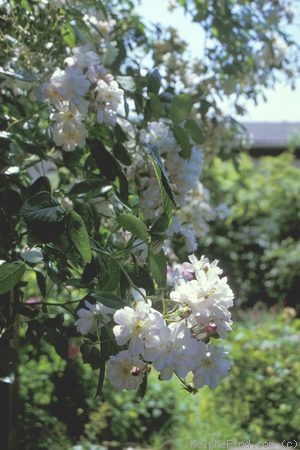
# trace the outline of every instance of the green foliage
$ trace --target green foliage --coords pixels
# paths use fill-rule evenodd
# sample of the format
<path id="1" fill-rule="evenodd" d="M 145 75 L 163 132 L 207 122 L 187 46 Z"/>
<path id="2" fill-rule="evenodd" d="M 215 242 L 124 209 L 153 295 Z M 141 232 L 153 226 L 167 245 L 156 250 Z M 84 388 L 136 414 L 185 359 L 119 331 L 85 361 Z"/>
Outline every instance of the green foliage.
<path id="1" fill-rule="evenodd" d="M 23 405 L 22 416 L 22 420 L 20 420 L 19 435 L 22 436 L 19 442 L 20 448 L 27 450 L 53 450 L 68 449 L 72 448 L 70 439 L 67 436 L 65 425 L 42 408 L 34 407 L 27 403 Z"/>
<path id="2" fill-rule="evenodd" d="M 90 414 L 89 421 L 85 427 L 85 432 L 86 438 L 82 440 L 84 442 L 95 443 L 104 442 L 102 440 L 115 441 L 123 443 L 130 442 L 137 442 L 142 445 L 151 442 L 156 434 L 170 426 L 173 422 L 177 420 L 176 415 L 177 410 L 175 389 L 171 386 L 164 386 L 153 377 L 151 375 L 145 396 L 141 399 L 137 394 L 129 391 L 116 393 L 109 385 L 104 386 L 105 401 L 100 403 L 99 407 Z M 186 412 L 187 406 L 182 409 Z"/>
<path id="3" fill-rule="evenodd" d="M 300 398 L 298 383 L 300 369 L 298 355 L 300 325 L 299 320 L 292 320 L 293 310 L 284 309 L 280 315 L 266 314 L 259 310 L 243 316 L 243 320 L 235 325 L 228 347 L 233 363 L 229 376 L 214 391 L 204 387 L 199 394 L 192 396 L 183 389 L 178 389 L 178 382 L 159 383 L 155 373 L 150 374 L 146 393 L 142 400 L 134 391 L 115 392 L 107 381 L 104 385 L 101 398 L 94 399 L 97 376 L 87 364 L 82 369 L 76 361 L 66 363 L 48 346 L 43 345 L 43 355 L 39 355 L 40 350 L 30 347 L 23 353 L 26 363 L 21 366 L 20 379 L 21 397 L 27 412 L 26 422 L 22 425 L 27 433 L 23 438 L 23 447 L 30 445 L 33 431 L 46 421 L 53 432 L 53 440 L 48 442 L 50 449 L 55 443 L 56 433 L 61 432 L 60 440 L 68 440 L 66 428 L 68 424 L 69 434 L 75 442 L 68 420 L 69 415 L 78 422 L 79 436 L 76 441 L 85 449 L 105 441 L 136 442 L 140 445 L 150 445 L 154 449 L 182 449 L 193 440 L 204 442 L 234 440 L 245 442 L 271 441 L 281 442 L 284 435 L 289 439 L 296 438 L 300 419 L 298 406 Z M 72 404 L 69 392 L 82 392 L 74 397 Z"/>
<path id="4" fill-rule="evenodd" d="M 286 318 L 287 311 L 283 310 L 282 317 L 270 316 L 267 320 L 259 321 L 259 310 L 254 317 L 254 322 L 248 326 L 242 325 L 236 325 L 234 334 L 228 347 L 233 361 L 233 365 L 228 377 L 213 391 L 206 391 L 205 399 L 201 405 L 202 414 L 207 421 L 211 415 L 217 414 L 224 417 L 229 417 L 239 430 L 243 430 L 248 440 L 255 442 L 262 441 L 281 442 L 285 438 L 289 440 L 297 439 L 300 423 L 299 403 L 300 399 L 299 379 L 300 373 L 300 367 L 298 355 L 300 323 L 298 319 L 293 322 Z"/>
<path id="5" fill-rule="evenodd" d="M 230 207 L 230 213 L 224 224 L 216 223 L 212 224 L 210 238 L 206 243 L 210 253 L 222 261 L 239 303 L 245 302 L 249 305 L 259 301 L 263 301 L 269 304 L 276 302 L 287 303 L 296 306 L 296 300 L 299 284 L 300 254 L 297 250 L 299 246 L 299 230 L 300 208 L 299 194 L 300 186 L 299 168 L 295 164 L 293 157 L 289 153 L 276 157 L 261 158 L 258 162 L 254 162 L 244 154 L 239 158 L 237 170 L 232 162 L 226 162 L 216 159 L 212 166 L 210 174 L 214 180 L 211 186 L 215 196 Z"/>
<path id="6" fill-rule="evenodd" d="M 156 283 L 157 283 L 159 287 L 165 287 L 166 285 L 166 267 L 167 267 L 165 254 L 164 253 L 161 249 L 158 253 L 154 253 L 150 252 L 148 258 L 150 271 Z"/>
<path id="7" fill-rule="evenodd" d="M 22 277 L 24 273 L 25 269 L 25 264 L 20 261 L 10 262 L 5 262 L 0 265 L 0 294 L 2 294 L 9 291 L 15 287 Z"/>
<path id="8" fill-rule="evenodd" d="M 117 217 L 117 221 L 124 229 L 129 231 L 131 232 L 137 237 L 143 241 L 147 241 L 149 240 L 149 236 L 147 228 L 143 221 L 136 217 L 132 215 L 128 214 L 122 214 Z"/>
<path id="9" fill-rule="evenodd" d="M 28 355 L 21 360 L 20 379 L 23 413 L 29 418 L 24 421 L 22 448 L 28 448 L 34 440 L 40 448 L 66 448 L 68 444 L 63 437 L 64 425 L 73 441 L 77 439 L 87 421 L 88 405 L 95 412 L 87 399 L 92 389 L 102 395 L 105 362 L 115 350 L 109 341 L 110 325 L 103 329 L 100 336 L 88 336 L 81 347 L 83 361 L 89 363 L 89 370 L 68 359 L 69 341 L 78 337 L 74 322 L 77 310 L 87 300 L 103 299 L 107 306 L 127 304 L 131 287 L 146 287 L 150 296 L 165 288 L 167 260 L 162 246 L 176 208 L 176 195 L 158 148 L 149 144 L 145 150 L 140 143 L 140 131 L 147 128 L 148 121 L 162 119 L 169 124 L 181 148 L 181 157 L 189 159 L 192 141 L 202 145 L 206 133 L 213 135 L 216 124 L 223 118 L 218 106 L 219 96 L 225 94 L 256 99 L 262 86 L 271 86 L 278 73 L 289 73 L 292 59 L 275 57 L 274 33 L 293 49 L 293 44 L 280 29 L 288 16 L 284 9 L 275 10 L 278 23 L 267 20 L 274 3 L 268 0 L 262 13 L 259 2 L 217 2 L 213 0 L 180 2 L 183 7 L 206 31 L 209 44 L 201 61 L 188 63 L 184 43 L 179 39 L 175 30 L 147 27 L 135 11 L 136 1 L 62 2 L 17 1 L 11 0 L 0 5 L 1 42 L 0 161 L 0 259 L 7 261 L 0 266 L 0 306 L 0 375 L 4 381 L 12 381 L 11 371 L 16 367 L 17 355 L 8 345 L 13 335 L 15 318 L 21 317 L 26 329 L 21 342 Z M 106 98 L 98 102 L 99 85 L 85 81 L 92 89 L 68 98 L 65 87 L 59 90 L 59 102 L 66 96 L 70 108 L 77 108 L 76 97 L 82 105 L 82 122 L 72 122 L 71 139 L 67 132 L 69 118 L 64 116 L 62 133 L 72 141 L 62 148 L 55 134 L 53 111 L 59 112 L 58 104 L 42 103 L 45 84 L 57 68 L 62 69 L 71 49 L 85 44 L 99 52 L 99 60 L 124 91 L 123 114 L 112 110 L 111 122 L 97 120 L 95 112 L 102 113 Z M 256 222 L 257 211 L 251 206 L 259 201 L 257 196 L 247 197 L 249 170 L 240 175 L 241 190 L 231 186 L 228 203 L 243 203 L 246 197 L 247 208 L 235 211 L 237 225 L 212 243 L 234 259 L 234 269 L 238 271 L 245 255 L 243 243 L 234 254 L 230 239 L 242 222 L 255 231 L 248 240 L 248 244 L 261 246 L 264 266 L 258 267 L 248 254 L 249 276 L 236 274 L 235 281 L 245 286 L 245 296 L 250 292 L 249 285 L 258 278 L 258 269 L 265 272 L 269 290 L 277 291 L 280 278 L 284 287 L 293 286 L 294 278 L 283 274 L 280 244 L 291 250 L 298 237 L 290 232 L 292 224 L 282 219 L 283 204 L 278 203 L 279 213 L 271 218 L 283 232 L 268 226 L 262 231 L 273 239 L 260 238 L 262 224 Z M 114 397 L 107 387 L 107 401 L 114 411 L 101 405 L 99 415 L 104 417 L 102 431 L 125 441 L 131 438 L 149 441 L 151 433 L 169 420 L 175 408 L 174 392 L 152 387 L 154 402 L 146 396 L 142 403 L 127 393 Z M 139 186 L 131 172 L 133 147 L 146 155 L 145 172 L 135 178 L 148 177 L 153 166 L 161 196 L 161 203 L 154 218 L 146 220 L 139 208 Z M 107 22 L 107 33 L 85 20 L 88 6 L 99 6 L 102 26 Z M 148 257 L 140 268 L 134 253 L 135 237 L 147 242 Z M 257 52 L 264 54 L 267 46 L 272 57 L 257 65 Z M 298 260 L 295 250 L 285 262 L 293 271 Z M 84 124 L 81 142 L 72 140 L 72 134 Z M 48 432 L 41 436 L 44 427 L 50 430 L 56 442 L 52 445 Z M 139 55 L 151 55 L 146 69 Z M 263 187 L 264 173 L 251 187 Z M 269 202 L 261 211 L 264 218 L 274 203 Z M 111 78 L 99 69 L 98 81 Z M 85 78 L 95 67 L 86 67 L 81 75 Z M 86 374 L 95 382 L 77 381 Z M 282 196 L 271 186 L 269 196 Z M 100 368 L 100 373 L 93 377 L 91 369 Z M 71 91 L 81 86 L 68 82 Z M 57 360 L 63 365 L 52 372 Z M 133 235 L 121 235 L 121 227 Z M 274 243 L 273 248 L 260 242 Z M 40 290 L 43 299 L 35 298 Z M 40 357 L 46 347 L 46 358 Z M 89 428 L 95 436 L 95 425 Z M 236 99 L 236 109 L 242 108 Z M 235 223 L 229 218 L 228 227 Z"/>
<path id="10" fill-rule="evenodd" d="M 83 263 L 86 264 L 91 262 L 92 254 L 91 248 L 89 240 L 89 236 L 85 225 L 80 215 L 74 211 L 70 211 L 68 217 L 68 226 L 70 238 L 82 257 Z"/>

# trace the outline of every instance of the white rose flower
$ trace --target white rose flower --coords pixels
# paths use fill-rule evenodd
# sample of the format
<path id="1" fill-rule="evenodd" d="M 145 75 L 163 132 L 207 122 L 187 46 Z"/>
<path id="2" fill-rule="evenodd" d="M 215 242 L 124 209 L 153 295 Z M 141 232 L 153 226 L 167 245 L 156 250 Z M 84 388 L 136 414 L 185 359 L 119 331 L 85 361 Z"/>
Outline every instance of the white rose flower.
<path id="1" fill-rule="evenodd" d="M 64 62 L 69 66 L 77 66 L 82 69 L 87 68 L 95 64 L 99 64 L 100 60 L 99 55 L 92 50 L 90 45 L 86 43 L 86 45 L 78 47 L 73 48 L 72 50 L 73 56 L 66 58 Z"/>
<path id="2" fill-rule="evenodd" d="M 105 306 L 99 302 L 95 304 L 92 304 L 87 301 L 84 301 L 86 309 L 82 308 L 77 311 L 77 314 L 79 318 L 75 323 L 76 328 L 81 334 L 86 335 L 89 333 L 92 333 L 96 331 L 97 326 L 101 327 L 109 323 L 112 319 L 108 316 L 113 314 L 116 310 Z"/>
<path id="3" fill-rule="evenodd" d="M 162 327 L 157 331 L 153 330 L 150 334 L 146 342 L 146 347 L 143 353 L 143 356 L 145 360 L 153 362 L 154 367 L 160 372 L 160 379 L 165 380 L 169 380 L 175 371 L 179 377 L 185 377 L 189 371 L 195 368 L 195 363 L 191 356 L 197 352 L 198 346 L 198 342 L 191 338 L 189 329 L 182 323 L 172 323 L 171 325 Z"/>
<path id="4" fill-rule="evenodd" d="M 144 376 L 147 371 L 147 365 L 143 362 L 137 357 L 131 355 L 126 349 L 114 356 L 110 356 L 110 357 L 107 363 L 107 374 L 108 378 L 113 385 L 118 389 L 135 389 L 142 383 Z"/>
<path id="5" fill-rule="evenodd" d="M 218 266 L 218 261 L 214 260 L 211 264 L 208 259 L 203 256 L 198 260 L 194 255 L 189 256 L 190 263 L 185 263 L 185 269 L 195 276 L 195 279 L 189 281 L 182 278 L 178 279 L 175 285 L 174 291 L 170 293 L 170 299 L 180 304 L 178 312 L 189 328 L 193 329 L 192 336 L 199 336 L 203 335 L 205 327 L 210 323 L 216 324 L 216 331 L 220 337 L 224 337 L 227 332 L 231 330 L 231 315 L 227 308 L 233 307 L 233 293 L 227 283 L 227 277 L 220 278 L 222 271 Z"/>
<path id="6" fill-rule="evenodd" d="M 52 127 L 53 139 L 56 145 L 63 147 L 63 150 L 68 151 L 73 151 L 77 147 L 82 148 L 85 144 L 86 138 L 88 134 L 87 130 L 83 124 L 78 122 L 66 122 L 63 124 L 57 123 Z"/>
<path id="7" fill-rule="evenodd" d="M 199 349 L 202 349 L 194 356 L 194 360 L 196 364 L 196 368 L 193 372 L 194 376 L 193 379 L 193 383 L 196 388 L 199 388 L 205 385 L 215 388 L 219 383 L 220 377 L 224 377 L 227 373 L 231 365 L 231 361 L 228 359 L 228 353 L 222 348 L 216 348 L 213 344 L 208 345 L 201 342 L 199 342 Z"/>
<path id="8" fill-rule="evenodd" d="M 160 330 L 159 329 L 166 324 L 162 315 L 157 311 L 151 307 L 151 301 L 146 302 L 141 300 L 137 302 L 135 309 L 127 306 L 116 311 L 114 315 L 114 321 L 118 324 L 113 329 L 118 345 L 123 345 L 129 342 L 129 352 L 133 355 L 141 354 L 144 348 L 146 338 L 150 331 L 154 329 Z"/>

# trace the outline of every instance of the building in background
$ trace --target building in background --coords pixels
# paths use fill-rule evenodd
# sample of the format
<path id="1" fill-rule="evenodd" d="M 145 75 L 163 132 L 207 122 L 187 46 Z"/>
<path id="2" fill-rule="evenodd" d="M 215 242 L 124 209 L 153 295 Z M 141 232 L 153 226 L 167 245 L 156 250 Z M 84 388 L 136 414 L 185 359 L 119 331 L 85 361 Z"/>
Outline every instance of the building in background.
<path id="1" fill-rule="evenodd" d="M 243 125 L 247 131 L 250 143 L 249 154 L 254 157 L 267 156 L 267 155 L 274 156 L 278 155 L 288 149 L 294 150 L 297 158 L 300 158 L 300 122 L 244 122 Z"/>

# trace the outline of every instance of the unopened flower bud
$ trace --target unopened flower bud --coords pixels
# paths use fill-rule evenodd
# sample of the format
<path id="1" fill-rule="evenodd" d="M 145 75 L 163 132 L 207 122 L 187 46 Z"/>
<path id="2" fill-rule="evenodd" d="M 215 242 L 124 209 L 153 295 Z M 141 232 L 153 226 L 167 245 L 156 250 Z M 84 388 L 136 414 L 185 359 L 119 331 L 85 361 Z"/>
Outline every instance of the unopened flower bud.
<path id="1" fill-rule="evenodd" d="M 205 326 L 205 331 L 207 334 L 211 334 L 215 333 L 217 329 L 217 325 L 215 323 L 211 322 L 210 322 L 206 325 Z"/>

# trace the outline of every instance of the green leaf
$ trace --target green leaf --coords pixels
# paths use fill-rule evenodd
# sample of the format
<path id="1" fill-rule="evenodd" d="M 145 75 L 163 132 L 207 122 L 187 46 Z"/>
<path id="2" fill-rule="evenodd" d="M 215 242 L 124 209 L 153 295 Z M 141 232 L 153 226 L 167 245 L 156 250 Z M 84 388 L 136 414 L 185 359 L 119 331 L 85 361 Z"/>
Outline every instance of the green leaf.
<path id="1" fill-rule="evenodd" d="M 43 261 L 43 253 L 41 249 L 37 247 L 35 247 L 35 248 L 21 252 L 21 257 L 27 262 L 31 264 L 35 264 L 40 262 Z"/>
<path id="2" fill-rule="evenodd" d="M 107 181 L 96 177 L 94 178 L 88 178 L 83 181 L 77 183 L 73 185 L 69 191 L 69 195 L 74 195 L 76 198 L 88 196 L 93 197 L 98 197 L 102 194 L 105 193 L 112 188 Z"/>
<path id="3" fill-rule="evenodd" d="M 179 153 L 181 157 L 185 159 L 189 159 L 191 155 L 191 150 L 192 146 L 190 142 L 189 137 L 187 133 L 183 128 L 178 125 L 173 125 L 173 130 L 175 138 L 183 150 Z"/>
<path id="4" fill-rule="evenodd" d="M 153 254 L 155 254 L 159 253 L 166 238 L 166 236 L 165 231 L 169 228 L 170 224 L 170 216 L 169 216 L 165 213 L 163 213 L 155 222 L 151 228 L 150 233 L 151 238 L 150 249 Z"/>
<path id="5" fill-rule="evenodd" d="M 32 196 L 38 193 L 39 192 L 48 192 L 51 194 L 52 188 L 51 190 L 51 185 L 50 181 L 47 177 L 43 176 L 37 178 L 34 182 L 30 187 L 30 195 Z"/>
<path id="6" fill-rule="evenodd" d="M 129 231 L 135 235 L 135 236 L 144 241 L 148 241 L 149 239 L 149 234 L 146 226 L 142 220 L 130 214 L 120 214 L 116 219 L 117 221 L 124 229 Z"/>
<path id="7" fill-rule="evenodd" d="M 63 25 L 62 25 L 60 29 L 61 29 L 61 33 L 66 44 L 71 48 L 73 48 L 76 44 L 76 37 L 72 27 L 70 24 L 71 23 L 67 23 Z"/>
<path id="8" fill-rule="evenodd" d="M 132 163 L 131 157 L 130 156 L 126 148 L 122 143 L 119 142 L 115 144 L 113 148 L 113 153 L 116 159 L 117 159 L 122 163 L 127 166 L 131 165 Z"/>
<path id="9" fill-rule="evenodd" d="M 48 192 L 42 191 L 27 199 L 22 208 L 21 213 L 26 221 L 31 222 L 47 223 L 50 224 L 54 223 L 59 222 L 63 219 L 65 214 L 65 210 L 61 207 L 58 201 Z"/>
<path id="10" fill-rule="evenodd" d="M 112 259 L 111 258 L 108 262 L 107 267 L 107 276 L 106 281 L 103 287 L 102 287 L 104 291 L 112 291 L 116 290 L 119 286 L 120 280 L 120 269 L 117 263 Z"/>
<path id="11" fill-rule="evenodd" d="M 148 76 L 148 82 L 147 84 L 148 94 L 151 93 L 158 94 L 159 90 L 161 86 L 161 76 L 158 70 L 159 69 L 154 69 Z"/>
<path id="12" fill-rule="evenodd" d="M 92 139 L 88 139 L 87 142 L 90 148 L 92 154 L 95 160 L 97 166 L 100 170 L 102 175 L 106 177 L 109 181 L 113 181 L 121 170 L 119 163 L 115 159 L 107 149 L 101 140 Z"/>
<path id="13" fill-rule="evenodd" d="M 165 232 L 169 227 L 170 225 L 170 219 L 168 215 L 164 213 L 162 215 L 158 217 L 152 226 L 150 232 L 152 234 Z"/>
<path id="14" fill-rule="evenodd" d="M 155 254 L 151 252 L 149 252 L 148 259 L 148 263 L 150 271 L 155 281 L 159 287 L 165 287 L 166 285 L 167 267 L 167 263 L 165 255 L 163 250 L 161 248 L 160 252 Z"/>
<path id="15" fill-rule="evenodd" d="M 68 339 L 59 331 L 55 328 L 48 328 L 45 337 L 48 342 L 53 345 L 57 353 L 61 358 L 66 359 L 67 359 L 68 353 Z"/>
<path id="16" fill-rule="evenodd" d="M 21 279 L 24 273 L 25 269 L 25 263 L 20 261 L 14 262 L 6 262 L 0 265 L 0 294 L 7 292 L 14 288 Z"/>
<path id="17" fill-rule="evenodd" d="M 196 122 L 192 119 L 189 119 L 185 122 L 184 126 L 187 131 L 192 139 L 193 139 L 193 141 L 201 145 L 205 142 L 205 135 L 203 131 L 200 126 L 198 126 Z"/>
<path id="18" fill-rule="evenodd" d="M 41 272 L 37 270 L 35 271 L 36 279 L 37 283 L 40 290 L 42 296 L 45 297 L 46 295 L 46 279 L 42 272 Z"/>
<path id="19" fill-rule="evenodd" d="M 103 304 L 108 307 L 115 309 L 119 309 L 123 307 L 124 306 L 124 302 L 122 301 L 120 297 L 112 292 L 106 291 L 97 291 L 96 293 L 91 295 L 94 298 L 99 302 Z"/>
<path id="20" fill-rule="evenodd" d="M 156 147 L 150 144 L 146 144 L 147 148 L 148 148 L 154 162 L 154 168 L 159 182 L 161 187 L 163 186 L 163 187 L 170 199 L 174 204 L 176 207 L 176 202 L 174 194 L 172 189 L 164 166 L 157 149 Z M 156 170 L 159 169 L 158 171 Z M 163 192 L 162 195 L 163 197 Z"/>
<path id="21" fill-rule="evenodd" d="M 86 227 L 80 215 L 71 209 L 68 216 L 68 229 L 70 238 L 73 243 L 80 254 L 84 263 L 85 264 L 90 263 L 92 258 L 92 253 L 90 244 L 89 237 Z"/>
<path id="22" fill-rule="evenodd" d="M 163 107 L 159 97 L 156 95 L 152 93 L 149 94 L 150 100 L 150 110 L 151 118 L 158 120 L 163 114 Z"/>
<path id="23" fill-rule="evenodd" d="M 178 123 L 179 123 L 187 119 L 191 111 L 192 107 L 192 99 L 191 95 L 187 94 L 182 94 L 174 97 L 171 103 L 170 117 L 173 122 Z"/>
<path id="24" fill-rule="evenodd" d="M 21 0 L 21 2 L 20 2 L 23 8 L 28 12 L 32 13 L 32 10 L 27 0 Z"/>
<path id="25" fill-rule="evenodd" d="M 94 345 L 90 343 L 85 343 L 80 346 L 80 350 L 82 355 L 83 362 L 91 365 L 92 369 L 98 369 L 100 366 L 100 353 L 98 348 Z"/>

